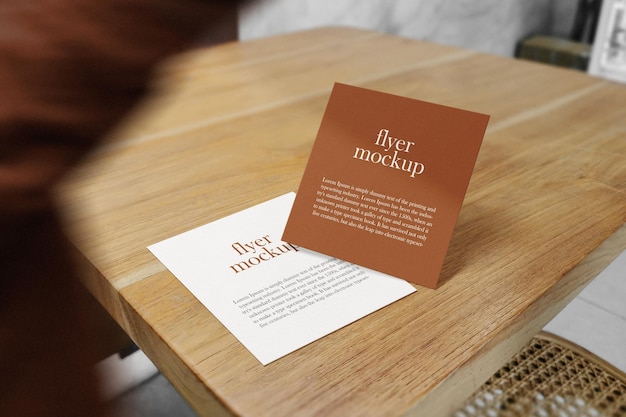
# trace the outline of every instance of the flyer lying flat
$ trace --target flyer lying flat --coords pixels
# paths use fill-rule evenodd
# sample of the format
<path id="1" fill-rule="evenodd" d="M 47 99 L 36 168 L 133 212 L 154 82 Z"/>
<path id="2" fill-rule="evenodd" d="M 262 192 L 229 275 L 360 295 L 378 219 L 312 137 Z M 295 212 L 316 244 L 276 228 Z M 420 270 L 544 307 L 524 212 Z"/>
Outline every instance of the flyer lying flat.
<path id="1" fill-rule="evenodd" d="M 148 248 L 242 343 L 261 363 L 265 365 L 401 298 L 415 291 L 414 287 L 405 281 L 376 272 L 281 241 L 286 220 L 292 206 L 295 195 L 290 193 L 155 244 Z"/>

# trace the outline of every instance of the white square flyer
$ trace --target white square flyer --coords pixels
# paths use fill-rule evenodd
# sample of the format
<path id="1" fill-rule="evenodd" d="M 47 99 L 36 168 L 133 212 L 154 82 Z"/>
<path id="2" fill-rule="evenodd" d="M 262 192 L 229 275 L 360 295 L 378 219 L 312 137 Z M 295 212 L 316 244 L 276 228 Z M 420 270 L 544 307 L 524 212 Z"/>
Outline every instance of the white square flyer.
<path id="1" fill-rule="evenodd" d="M 147 247 L 177 278 L 264 366 L 415 291 L 414 287 L 406 281 L 311 251 L 280 240 L 295 197 L 295 193 L 289 193 Z"/>

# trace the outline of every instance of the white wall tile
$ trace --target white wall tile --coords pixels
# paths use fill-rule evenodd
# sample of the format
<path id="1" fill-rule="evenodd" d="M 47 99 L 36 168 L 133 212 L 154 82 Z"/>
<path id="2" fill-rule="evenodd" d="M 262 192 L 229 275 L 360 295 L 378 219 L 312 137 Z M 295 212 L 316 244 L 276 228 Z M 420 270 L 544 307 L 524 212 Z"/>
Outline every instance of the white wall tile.
<path id="1" fill-rule="evenodd" d="M 582 299 L 603 309 L 609 311 L 625 320 L 626 322 L 626 251 L 624 251 L 596 278 L 577 296 Z"/>
<path id="2" fill-rule="evenodd" d="M 543 329 L 563 337 L 587 349 L 626 372 L 626 250 L 601 273 L 560 313 Z"/>
<path id="3" fill-rule="evenodd" d="M 597 355 L 626 373 L 626 320 L 619 317 L 583 300 L 576 298 L 543 329 L 558 335 L 575 343 Z"/>

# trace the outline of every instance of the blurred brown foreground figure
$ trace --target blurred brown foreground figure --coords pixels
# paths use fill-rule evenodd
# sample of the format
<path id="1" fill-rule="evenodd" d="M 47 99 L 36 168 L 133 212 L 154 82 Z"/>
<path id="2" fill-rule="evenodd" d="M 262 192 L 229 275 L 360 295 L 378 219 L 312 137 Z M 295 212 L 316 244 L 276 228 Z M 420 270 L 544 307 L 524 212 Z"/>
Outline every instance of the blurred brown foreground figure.
<path id="1" fill-rule="evenodd" d="M 151 72 L 156 64 L 194 39 L 200 31 L 219 24 L 222 17 L 236 7 L 238 2 L 225 0 L 0 0 L 0 404 L 0 417 L 36 416 L 95 417 L 103 415 L 92 370 L 93 363 L 77 296 L 78 279 L 73 271 L 51 197 L 51 190 L 64 174 L 88 152 L 129 110 L 146 91 Z"/>

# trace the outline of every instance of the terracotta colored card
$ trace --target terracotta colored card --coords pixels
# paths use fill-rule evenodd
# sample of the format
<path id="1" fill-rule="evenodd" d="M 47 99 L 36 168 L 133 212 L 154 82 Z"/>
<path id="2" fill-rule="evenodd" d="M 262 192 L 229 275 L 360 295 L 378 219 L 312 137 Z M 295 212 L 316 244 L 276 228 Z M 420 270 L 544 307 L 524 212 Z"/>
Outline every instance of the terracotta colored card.
<path id="1" fill-rule="evenodd" d="M 282 238 L 285 241 L 428 287 L 435 288 L 476 160 L 489 117 L 482 114 L 342 84 L 335 84 Z"/>

